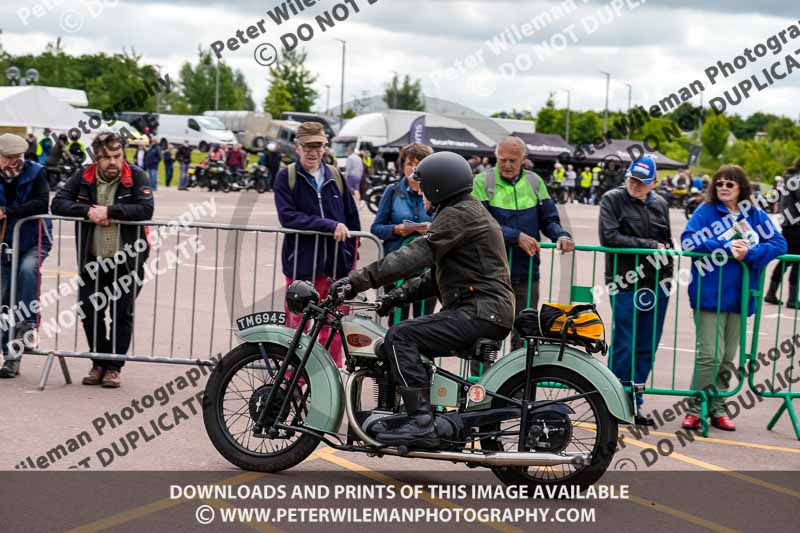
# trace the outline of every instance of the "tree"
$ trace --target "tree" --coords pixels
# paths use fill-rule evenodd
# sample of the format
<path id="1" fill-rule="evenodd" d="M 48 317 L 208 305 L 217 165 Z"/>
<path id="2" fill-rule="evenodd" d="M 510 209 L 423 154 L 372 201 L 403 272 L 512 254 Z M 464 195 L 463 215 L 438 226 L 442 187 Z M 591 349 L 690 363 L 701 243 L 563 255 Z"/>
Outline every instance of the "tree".
<path id="1" fill-rule="evenodd" d="M 349 119 L 353 118 L 357 115 L 356 114 L 352 108 L 347 108 L 347 109 L 342 116 L 343 119 Z"/>
<path id="2" fill-rule="evenodd" d="M 399 109 L 417 111 L 425 111 L 424 95 L 422 94 L 421 81 L 418 79 L 412 82 L 409 75 L 405 75 L 402 85 L 399 85 L 399 80 L 396 74 L 390 83 L 386 84 L 383 100 L 390 109 Z"/>
<path id="3" fill-rule="evenodd" d="M 206 51 L 198 49 L 198 64 L 194 67 L 188 62 L 184 63 L 180 70 L 180 81 L 184 95 L 194 114 L 200 114 L 205 111 L 215 109 L 217 68 L 219 69 L 219 110 L 254 110 L 255 106 L 248 86 L 240 70 L 235 71 L 228 65 L 220 61 L 218 65 L 210 50 Z"/>
<path id="4" fill-rule="evenodd" d="M 716 159 L 720 156 L 725 149 L 730 131 L 727 118 L 721 114 L 713 114 L 706 119 L 702 129 L 701 140 L 704 147 L 711 156 Z"/>
<path id="5" fill-rule="evenodd" d="M 277 78 L 272 80 L 268 93 L 264 101 L 264 110 L 276 118 L 280 117 L 282 112 L 295 110 L 292 106 L 292 96 L 285 81 L 281 79 Z"/>
<path id="6" fill-rule="evenodd" d="M 555 106 L 552 93 L 551 93 L 544 106 L 540 108 L 536 116 L 536 128 L 537 132 L 549 134 L 559 133 L 563 135 L 564 129 L 559 129 L 559 113 Z"/>
<path id="7" fill-rule="evenodd" d="M 781 117 L 774 120 L 767 125 L 768 140 L 794 140 L 800 138 L 800 128 L 798 128 L 792 120 L 786 117 Z"/>
<path id="8" fill-rule="evenodd" d="M 668 119 L 676 123 L 683 131 L 689 131 L 697 129 L 698 123 L 698 118 L 700 118 L 702 123 L 702 109 L 698 106 L 694 106 L 688 102 L 683 102 L 671 112 L 664 115 L 664 118 Z"/>
<path id="9" fill-rule="evenodd" d="M 602 140 L 604 135 L 603 126 L 603 120 L 600 114 L 594 111 L 585 111 L 587 112 L 573 113 L 571 114 L 570 142 L 574 144 L 583 145 L 590 145 Z"/>
<path id="10" fill-rule="evenodd" d="M 307 58 L 307 51 L 294 49 L 282 52 L 282 57 L 274 66 L 270 67 L 270 88 L 263 107 L 277 117 L 284 111 L 310 112 L 318 96 L 318 92 L 313 88 L 313 84 L 317 82 L 318 76 L 305 67 L 305 62 Z"/>

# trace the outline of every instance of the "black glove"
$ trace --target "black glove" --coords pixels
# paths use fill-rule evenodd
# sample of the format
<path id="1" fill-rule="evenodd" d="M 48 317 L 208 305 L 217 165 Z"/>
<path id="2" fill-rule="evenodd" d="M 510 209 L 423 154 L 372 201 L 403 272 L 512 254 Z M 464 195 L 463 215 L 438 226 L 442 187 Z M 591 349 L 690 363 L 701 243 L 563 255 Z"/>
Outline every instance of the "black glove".
<path id="1" fill-rule="evenodd" d="M 358 294 L 354 289 L 350 280 L 348 277 L 343 277 L 333 282 L 330 288 L 329 294 L 333 295 L 338 298 L 343 300 L 352 298 Z"/>
<path id="2" fill-rule="evenodd" d="M 406 302 L 408 294 L 404 287 L 399 287 L 394 289 L 377 300 L 378 307 L 376 309 L 377 314 L 382 317 L 386 316 L 396 307 Z"/>

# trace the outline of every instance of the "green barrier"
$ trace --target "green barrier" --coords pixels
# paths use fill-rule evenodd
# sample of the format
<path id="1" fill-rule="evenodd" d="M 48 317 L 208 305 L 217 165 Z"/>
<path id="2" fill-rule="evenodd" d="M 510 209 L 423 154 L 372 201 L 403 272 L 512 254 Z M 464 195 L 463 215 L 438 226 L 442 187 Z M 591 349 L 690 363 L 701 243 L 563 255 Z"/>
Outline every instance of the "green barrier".
<path id="1" fill-rule="evenodd" d="M 785 411 L 788 414 L 798 440 L 800 440 L 800 424 L 791 400 L 800 397 L 800 391 L 793 390 L 794 380 L 792 379 L 796 361 L 796 354 L 798 346 L 798 318 L 799 306 L 795 306 L 792 316 L 785 316 L 783 310 L 790 308 L 781 302 L 777 306 L 777 320 L 775 326 L 774 343 L 769 351 L 779 356 L 775 359 L 762 357 L 758 350 L 758 336 L 754 333 L 761 331 L 764 301 L 762 297 L 766 274 L 766 268 L 759 281 L 759 289 L 752 292 L 757 302 L 752 343 L 747 375 L 749 388 L 757 395 L 764 398 L 778 398 L 782 403 L 767 425 L 767 429 L 771 431 Z M 800 269 L 800 255 L 783 255 L 778 258 L 779 262 L 772 268 L 779 269 L 782 289 L 788 264 L 794 264 L 796 269 Z M 767 364 L 770 377 L 766 386 L 759 387 L 756 381 L 757 368 L 762 365 L 765 358 L 772 361 Z M 786 340 L 780 341 L 781 325 L 787 321 L 791 323 L 791 336 L 787 350 Z M 783 374 L 779 374 L 779 363 L 781 351 L 785 353 L 788 364 Z M 790 298 L 797 302 L 798 286 L 790 287 L 790 291 L 793 289 L 794 294 L 790 294 Z M 758 360 L 755 354 L 759 354 Z"/>

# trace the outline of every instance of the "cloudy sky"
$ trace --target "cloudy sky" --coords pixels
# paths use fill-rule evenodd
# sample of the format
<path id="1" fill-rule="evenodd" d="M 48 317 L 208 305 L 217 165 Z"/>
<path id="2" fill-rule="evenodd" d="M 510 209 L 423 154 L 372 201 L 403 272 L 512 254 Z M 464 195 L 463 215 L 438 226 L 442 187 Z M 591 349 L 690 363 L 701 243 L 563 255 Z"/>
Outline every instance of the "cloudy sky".
<path id="1" fill-rule="evenodd" d="M 800 22 L 797 0 L 615 0 L 611 2 L 591 0 L 544 1 L 374 0 L 286 0 L 313 5 L 278 27 L 266 12 L 284 4 L 276 0 L 230 0 L 226 2 L 135 0 L 5 0 L 0 7 L 0 43 L 11 53 L 36 53 L 60 35 L 68 53 L 134 50 L 148 62 L 161 65 L 174 76 L 183 62 L 195 60 L 198 47 L 207 48 L 216 40 L 226 40 L 264 18 L 265 34 L 234 51 L 224 50 L 223 61 L 244 72 L 259 107 L 268 88 L 267 69 L 254 61 L 254 48 L 263 41 L 281 48 L 281 37 L 306 22 L 316 30 L 312 39 L 303 45 L 309 54 L 309 67 L 318 74 L 319 108 L 325 108 L 328 84 L 332 106 L 340 98 L 341 45 L 336 39 L 347 40 L 346 99 L 380 93 L 394 71 L 421 79 L 425 94 L 454 101 L 485 113 L 514 108 L 536 111 L 554 90 L 560 106 L 566 103 L 565 89 L 570 89 L 573 109 L 603 109 L 606 83 L 600 71 L 611 72 L 610 108 L 626 109 L 629 82 L 632 86 L 633 103 L 648 106 L 699 78 L 706 86 L 705 101 L 722 95 L 725 89 L 780 60 L 779 72 L 786 72 L 785 55 L 790 54 L 800 62 L 800 37 L 790 41 L 778 55 L 768 54 L 712 87 L 703 71 L 721 60 L 730 62 L 745 50 Z M 761 110 L 800 118 L 800 70 L 731 109 L 745 115 Z M 347 6 L 349 17 L 323 32 L 314 18 L 343 3 L 335 12 L 341 16 Z M 536 28 L 538 20 L 538 29 L 501 49 L 488 44 L 510 31 Z"/>

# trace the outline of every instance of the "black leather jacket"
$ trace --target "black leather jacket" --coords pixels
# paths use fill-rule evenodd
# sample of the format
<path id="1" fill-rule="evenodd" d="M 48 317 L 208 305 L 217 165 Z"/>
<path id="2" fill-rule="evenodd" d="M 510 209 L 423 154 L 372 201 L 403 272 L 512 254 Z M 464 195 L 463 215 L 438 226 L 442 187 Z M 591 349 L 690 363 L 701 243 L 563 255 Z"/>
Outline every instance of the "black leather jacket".
<path id="1" fill-rule="evenodd" d="M 661 242 L 667 248 L 672 248 L 672 237 L 670 225 L 668 203 L 659 195 L 652 191 L 646 203 L 629 195 L 624 185 L 611 190 L 602 197 L 600 208 L 599 238 L 602 246 L 614 248 L 641 248 L 656 249 Z M 637 264 L 635 255 L 625 254 L 606 254 L 605 280 L 607 284 L 614 282 L 614 257 L 617 257 L 616 275 L 624 277 L 630 271 L 638 271 L 638 288 L 654 288 L 656 283 L 656 269 L 653 263 L 644 256 L 640 256 Z M 667 261 L 661 256 L 663 264 L 658 275 L 658 282 L 673 277 L 673 260 Z M 634 284 L 626 282 L 617 284 L 618 290 L 634 290 Z"/>
<path id="2" fill-rule="evenodd" d="M 783 219 L 781 224 L 783 228 L 800 228 L 800 173 L 787 177 L 784 182 L 785 192 L 781 199 L 781 211 Z"/>
<path id="3" fill-rule="evenodd" d="M 466 192 L 440 208 L 427 234 L 378 261 L 359 270 L 351 272 L 349 276 L 352 285 L 359 292 L 393 283 L 427 267 L 432 267 L 426 273 L 407 282 L 405 286 L 412 301 L 438 295 L 444 309 L 460 309 L 473 316 L 511 329 L 514 318 L 514 298 L 505 246 L 500 226 L 481 203 Z"/>

